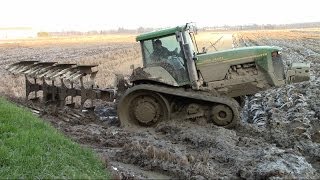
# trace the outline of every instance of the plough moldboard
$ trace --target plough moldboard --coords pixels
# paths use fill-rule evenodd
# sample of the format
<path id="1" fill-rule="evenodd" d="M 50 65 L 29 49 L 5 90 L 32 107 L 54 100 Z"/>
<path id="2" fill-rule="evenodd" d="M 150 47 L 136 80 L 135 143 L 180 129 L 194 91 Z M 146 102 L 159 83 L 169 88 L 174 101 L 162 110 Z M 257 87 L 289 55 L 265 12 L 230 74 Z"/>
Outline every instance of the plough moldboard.
<path id="1" fill-rule="evenodd" d="M 13 74 L 18 75 L 25 75 L 26 95 L 26 100 L 39 100 L 38 92 L 42 90 L 42 101 L 45 105 L 49 104 L 59 106 L 57 107 L 68 106 L 75 107 L 76 102 L 74 100 L 75 97 L 81 97 L 80 104 L 81 108 L 93 108 L 93 100 L 98 99 L 106 101 L 113 101 L 115 97 L 115 89 L 101 89 L 95 88 L 94 79 L 98 71 L 96 69 L 96 65 L 87 65 L 65 64 L 54 62 L 25 61 L 24 61 L 20 61 L 6 67 L 7 70 Z M 83 106 L 88 99 L 92 103 L 87 107 Z M 84 79 L 89 79 L 89 82 L 84 83 Z M 70 102 L 65 101 L 69 96 Z M 30 97 L 32 92 L 35 96 Z"/>

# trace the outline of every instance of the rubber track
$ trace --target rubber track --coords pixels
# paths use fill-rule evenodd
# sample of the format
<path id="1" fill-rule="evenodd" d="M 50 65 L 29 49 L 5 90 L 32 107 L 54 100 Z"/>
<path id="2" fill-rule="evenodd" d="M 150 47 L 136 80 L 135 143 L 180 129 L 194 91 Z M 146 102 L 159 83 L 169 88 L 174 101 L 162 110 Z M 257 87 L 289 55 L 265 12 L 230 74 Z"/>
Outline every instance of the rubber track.
<path id="1" fill-rule="evenodd" d="M 234 113 L 234 116 L 236 124 L 235 125 L 240 122 L 240 115 L 239 111 L 240 107 L 238 103 L 233 99 L 229 97 L 219 96 L 214 96 L 206 92 L 200 91 L 190 90 L 186 91 L 185 89 L 181 88 L 168 87 L 160 85 L 146 84 L 139 84 L 141 85 L 136 85 L 127 90 L 123 97 L 125 97 L 129 94 L 135 91 L 142 90 L 147 90 L 156 92 L 167 95 L 170 95 L 192 99 L 204 101 L 210 103 L 215 103 L 222 104 L 226 105 L 230 107 Z"/>

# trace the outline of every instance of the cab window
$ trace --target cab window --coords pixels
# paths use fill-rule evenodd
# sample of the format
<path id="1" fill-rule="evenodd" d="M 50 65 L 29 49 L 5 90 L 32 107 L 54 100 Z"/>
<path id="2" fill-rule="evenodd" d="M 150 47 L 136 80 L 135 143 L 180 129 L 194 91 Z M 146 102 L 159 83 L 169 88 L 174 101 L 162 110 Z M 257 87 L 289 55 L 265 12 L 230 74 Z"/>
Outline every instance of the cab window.
<path id="1" fill-rule="evenodd" d="M 186 64 L 180 44 L 177 40 L 175 33 L 174 35 L 167 36 L 159 38 L 151 39 L 141 42 L 143 52 L 144 62 L 144 67 L 155 67 L 159 66 L 163 68 L 170 73 L 173 78 L 179 83 L 180 82 L 188 81 L 187 74 L 187 69 L 185 65 Z"/>

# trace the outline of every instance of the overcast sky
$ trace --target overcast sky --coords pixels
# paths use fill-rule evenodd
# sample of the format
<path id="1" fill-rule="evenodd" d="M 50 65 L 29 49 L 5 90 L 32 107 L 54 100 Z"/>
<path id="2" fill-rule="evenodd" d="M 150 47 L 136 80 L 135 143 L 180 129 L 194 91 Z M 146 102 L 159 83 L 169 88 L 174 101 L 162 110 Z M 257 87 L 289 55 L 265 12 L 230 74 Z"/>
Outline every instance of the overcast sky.
<path id="1" fill-rule="evenodd" d="M 129 28 L 146 27 L 166 27 L 184 24 L 187 22 L 195 22 L 199 27 L 219 25 L 260 24 L 276 24 L 320 21 L 320 4 L 319 0 L 250 0 L 196 0 L 192 1 L 180 0 L 159 0 L 155 1 L 149 0 L 69 0 L 1 0 L 0 5 L 0 27 L 9 27 L 26 26 L 48 31 L 73 30 L 88 31 L 86 30 L 116 29 L 119 27 Z"/>

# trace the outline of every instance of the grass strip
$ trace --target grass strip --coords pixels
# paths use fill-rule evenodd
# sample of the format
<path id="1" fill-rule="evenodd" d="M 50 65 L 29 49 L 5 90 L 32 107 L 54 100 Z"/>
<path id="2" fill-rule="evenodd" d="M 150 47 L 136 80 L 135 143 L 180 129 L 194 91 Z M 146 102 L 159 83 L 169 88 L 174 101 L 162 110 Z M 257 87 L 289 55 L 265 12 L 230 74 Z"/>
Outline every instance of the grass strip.
<path id="1" fill-rule="evenodd" d="M 33 115 L 28 109 L 18 107 L 0 97 L 0 179 L 15 179 L 19 178 L 36 179 L 46 179 L 50 178 L 59 179 L 109 179 L 108 175 L 103 165 L 103 163 L 93 151 L 89 149 L 81 147 L 80 145 L 67 138 L 47 123 Z"/>

